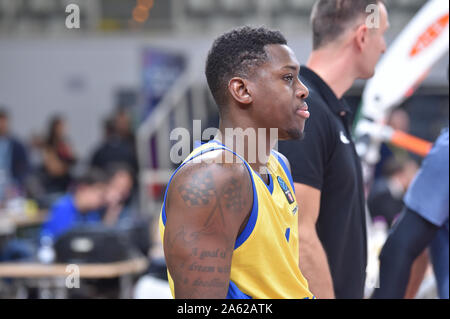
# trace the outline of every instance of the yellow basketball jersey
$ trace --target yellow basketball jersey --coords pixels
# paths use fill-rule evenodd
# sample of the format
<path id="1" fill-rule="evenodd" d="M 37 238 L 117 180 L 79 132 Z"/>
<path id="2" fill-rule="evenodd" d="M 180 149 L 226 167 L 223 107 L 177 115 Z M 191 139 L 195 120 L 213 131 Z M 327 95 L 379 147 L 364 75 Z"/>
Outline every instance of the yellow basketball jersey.
<path id="1" fill-rule="evenodd" d="M 270 182 L 268 186 L 242 157 L 233 152 L 236 156 L 242 159 L 251 174 L 253 187 L 253 208 L 246 226 L 236 241 L 232 259 L 229 289 L 226 298 L 237 299 L 304 299 L 315 298 L 309 290 L 307 281 L 302 274 L 298 265 L 299 260 L 298 241 L 298 208 L 294 192 L 292 177 L 284 162 L 276 152 L 272 152 L 267 165 Z M 219 142 L 211 141 L 195 149 L 180 166 L 178 169 L 197 156 L 213 150 L 222 149 L 232 152 Z M 160 227 L 160 232 L 163 241 L 166 218 L 165 205 L 166 196 L 161 210 Z M 168 272 L 169 281 L 172 292 L 174 294 L 172 278 Z"/>

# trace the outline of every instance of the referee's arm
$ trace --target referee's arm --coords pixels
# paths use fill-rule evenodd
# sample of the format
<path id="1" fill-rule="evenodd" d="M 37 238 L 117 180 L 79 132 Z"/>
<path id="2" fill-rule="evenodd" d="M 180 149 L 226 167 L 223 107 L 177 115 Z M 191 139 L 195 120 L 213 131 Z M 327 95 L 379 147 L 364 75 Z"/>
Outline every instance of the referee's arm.
<path id="1" fill-rule="evenodd" d="M 299 265 L 302 272 L 308 281 L 309 288 L 318 299 L 335 299 L 333 284 L 327 257 L 324 249 L 316 231 L 316 225 L 320 209 L 320 205 L 321 191 L 305 184 L 294 183 L 297 202 L 299 206 L 299 250 L 300 260 Z"/>

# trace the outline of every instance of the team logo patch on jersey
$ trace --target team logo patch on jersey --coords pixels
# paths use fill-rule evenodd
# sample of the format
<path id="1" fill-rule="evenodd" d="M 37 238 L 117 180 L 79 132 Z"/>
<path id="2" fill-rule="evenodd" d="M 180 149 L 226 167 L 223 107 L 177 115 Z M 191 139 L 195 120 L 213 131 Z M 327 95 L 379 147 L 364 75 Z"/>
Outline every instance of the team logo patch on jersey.
<path id="1" fill-rule="evenodd" d="M 295 200 L 289 188 L 282 178 L 279 175 L 277 178 L 278 182 L 286 197 L 289 204 L 292 204 Z"/>

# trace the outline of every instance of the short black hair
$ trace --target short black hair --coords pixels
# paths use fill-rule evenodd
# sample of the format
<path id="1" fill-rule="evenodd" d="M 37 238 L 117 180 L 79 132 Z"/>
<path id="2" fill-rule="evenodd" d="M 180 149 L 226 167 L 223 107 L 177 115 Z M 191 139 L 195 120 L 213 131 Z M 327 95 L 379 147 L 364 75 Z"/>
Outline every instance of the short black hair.
<path id="1" fill-rule="evenodd" d="M 229 79 L 235 76 L 246 77 L 250 76 L 253 68 L 262 65 L 267 59 L 267 54 L 265 50 L 265 45 L 275 44 L 286 45 L 287 41 L 283 35 L 278 31 L 270 30 L 264 27 L 257 27 L 243 26 L 232 30 L 221 35 L 215 40 L 208 54 L 205 71 L 208 85 L 221 113 L 226 102 L 226 90 Z"/>
<path id="2" fill-rule="evenodd" d="M 94 168 L 89 168 L 89 169 L 82 173 L 82 174 L 75 178 L 75 188 L 77 188 L 83 186 L 93 186 L 97 184 L 106 184 L 108 180 L 106 173 L 103 170 Z"/>
<path id="3" fill-rule="evenodd" d="M 342 35 L 355 20 L 362 16 L 368 16 L 371 12 L 366 12 L 366 8 L 370 5 L 382 3 L 384 4 L 384 0 L 318 0 L 314 5 L 311 14 L 311 22 L 313 34 L 313 49 L 316 50 Z"/>
<path id="4" fill-rule="evenodd" d="M 120 172 L 124 172 L 128 173 L 131 177 L 133 180 L 135 173 L 135 171 L 128 163 L 124 162 L 112 162 L 107 165 L 105 172 L 107 173 L 109 180 L 111 180 L 116 174 Z"/>

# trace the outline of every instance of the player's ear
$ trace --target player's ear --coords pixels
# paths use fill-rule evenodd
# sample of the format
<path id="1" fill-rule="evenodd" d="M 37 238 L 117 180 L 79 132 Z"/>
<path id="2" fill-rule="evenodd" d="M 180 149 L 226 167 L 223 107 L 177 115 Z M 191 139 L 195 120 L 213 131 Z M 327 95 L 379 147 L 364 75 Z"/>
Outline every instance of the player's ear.
<path id="1" fill-rule="evenodd" d="M 364 50 L 368 40 L 369 32 L 370 31 L 366 25 L 367 24 L 361 24 L 355 32 L 355 37 L 354 39 L 357 47 L 360 51 Z"/>
<path id="2" fill-rule="evenodd" d="M 240 77 L 234 77 L 229 81 L 228 85 L 228 89 L 229 93 L 234 100 L 241 104 L 249 104 L 253 101 L 250 93 L 248 89 L 248 84 L 247 80 Z"/>

